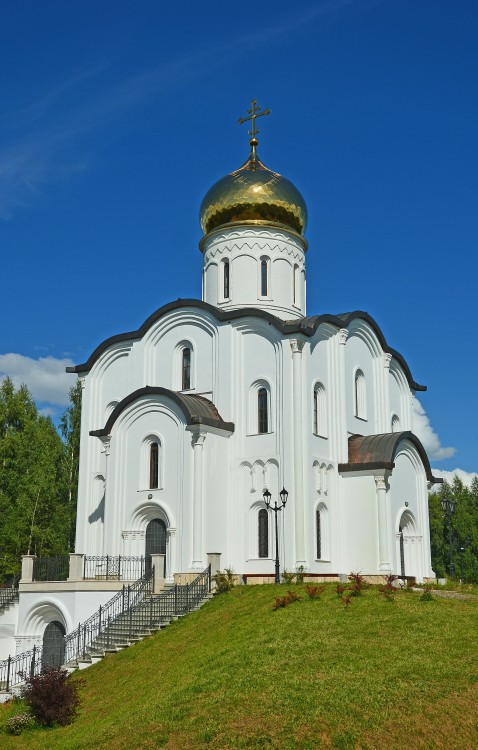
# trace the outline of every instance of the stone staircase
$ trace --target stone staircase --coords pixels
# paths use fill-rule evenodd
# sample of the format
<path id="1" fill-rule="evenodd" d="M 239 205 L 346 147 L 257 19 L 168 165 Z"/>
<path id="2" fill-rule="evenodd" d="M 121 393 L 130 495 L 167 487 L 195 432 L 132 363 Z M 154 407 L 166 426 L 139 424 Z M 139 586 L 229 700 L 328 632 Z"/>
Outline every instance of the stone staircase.
<path id="1" fill-rule="evenodd" d="M 165 591 L 158 594 L 151 594 L 144 598 L 141 603 L 128 612 L 120 615 L 103 630 L 85 650 L 82 655 L 66 663 L 63 667 L 70 672 L 84 669 L 102 660 L 105 656 L 119 652 L 166 628 L 172 622 L 176 621 L 188 613 L 199 609 L 215 595 L 209 592 L 185 612 L 180 611 L 181 607 L 177 607 L 177 613 L 172 606 L 167 612 L 163 606 Z M 174 587 L 169 587 L 172 601 L 174 598 Z"/>
<path id="2" fill-rule="evenodd" d="M 71 672 L 77 669 L 83 669 L 111 654 L 122 650 L 165 628 L 169 624 L 190 612 L 198 609 L 211 598 L 211 565 L 189 583 L 183 584 L 166 585 L 160 593 L 154 593 L 154 568 L 144 574 L 141 579 L 117 592 L 112 598 L 88 619 L 65 637 L 64 646 L 63 668 Z M 39 674 L 45 666 L 42 646 L 34 646 L 32 650 L 21 653 L 0 662 L 0 703 L 6 694 L 10 696 L 20 688 L 25 674 Z"/>

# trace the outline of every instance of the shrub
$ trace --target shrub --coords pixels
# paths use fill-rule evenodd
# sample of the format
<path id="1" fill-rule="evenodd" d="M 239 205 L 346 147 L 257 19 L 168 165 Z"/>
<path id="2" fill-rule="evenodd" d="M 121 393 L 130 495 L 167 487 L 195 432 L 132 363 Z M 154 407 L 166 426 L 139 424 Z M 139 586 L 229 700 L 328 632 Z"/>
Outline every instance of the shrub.
<path id="1" fill-rule="evenodd" d="M 297 585 L 298 584 L 303 584 L 304 580 L 305 569 L 303 565 L 301 565 L 296 568 L 296 572 L 295 576 Z"/>
<path id="2" fill-rule="evenodd" d="M 227 568 L 223 571 L 220 571 L 212 577 L 216 584 L 216 589 L 217 593 L 224 593 L 230 591 L 235 585 L 235 576 L 232 568 Z"/>
<path id="3" fill-rule="evenodd" d="M 367 586 L 365 578 L 358 572 L 356 573 L 352 572 L 348 577 L 350 582 L 352 583 L 351 592 L 351 596 L 361 596 L 362 592 Z"/>
<path id="4" fill-rule="evenodd" d="M 325 585 L 319 586 L 306 585 L 305 587 L 305 591 L 309 599 L 318 599 L 325 589 Z"/>
<path id="5" fill-rule="evenodd" d="M 35 722 L 34 718 L 30 714 L 22 713 L 13 716 L 9 718 L 6 724 L 6 732 L 13 735 L 20 735 L 23 730 L 31 728 L 34 726 Z"/>
<path id="6" fill-rule="evenodd" d="M 395 586 L 394 587 L 394 582 L 398 580 L 398 576 L 391 573 L 383 577 L 386 583 L 379 586 L 379 593 L 383 595 L 386 600 L 390 601 L 394 601 L 394 596 L 397 590 Z"/>
<path id="7" fill-rule="evenodd" d="M 289 591 L 287 595 L 283 596 L 276 597 L 273 606 L 273 610 L 275 611 L 280 608 L 283 608 L 287 606 L 296 601 L 300 601 L 302 597 L 294 592 Z"/>
<path id="8" fill-rule="evenodd" d="M 42 726 L 66 725 L 71 723 L 77 714 L 80 701 L 78 691 L 83 682 L 79 680 L 72 680 L 69 674 L 60 668 L 48 668 L 38 675 L 25 678 L 26 685 L 23 690 L 23 696 L 38 724 Z"/>
<path id="9" fill-rule="evenodd" d="M 291 585 L 296 577 L 296 573 L 289 571 L 285 568 L 282 573 L 282 578 L 283 582 L 289 585 Z"/>
<path id="10" fill-rule="evenodd" d="M 434 598 L 432 594 L 432 586 L 428 585 L 426 585 L 423 590 L 423 592 L 420 597 L 421 602 L 422 601 L 434 601 Z"/>
<path id="11" fill-rule="evenodd" d="M 344 592 L 348 590 L 348 588 L 347 584 L 342 583 L 338 583 L 336 587 L 336 591 L 337 595 L 341 598 L 343 597 Z"/>

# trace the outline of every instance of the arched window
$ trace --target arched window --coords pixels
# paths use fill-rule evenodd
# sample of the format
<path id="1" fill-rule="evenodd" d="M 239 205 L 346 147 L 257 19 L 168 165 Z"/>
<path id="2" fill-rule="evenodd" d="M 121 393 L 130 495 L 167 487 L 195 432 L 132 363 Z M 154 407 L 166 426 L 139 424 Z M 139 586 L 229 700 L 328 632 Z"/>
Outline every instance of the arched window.
<path id="1" fill-rule="evenodd" d="M 322 514 L 319 508 L 316 511 L 316 557 L 318 560 L 322 559 L 323 544 L 322 533 L 323 535 L 322 524 Z"/>
<path id="2" fill-rule="evenodd" d="M 315 434 L 324 437 L 327 435 L 326 412 L 326 395 L 325 388 L 322 383 L 317 383 L 314 388 L 314 401 L 313 406 L 314 410 L 313 417 L 313 429 Z"/>
<path id="3" fill-rule="evenodd" d="M 326 505 L 322 502 L 316 507 L 315 516 L 315 542 L 316 560 L 330 560 L 329 543 L 328 512 Z"/>
<path id="4" fill-rule="evenodd" d="M 360 369 L 357 369 L 355 375 L 354 389 L 355 411 L 355 417 L 366 420 L 367 419 L 366 402 L 366 388 L 365 377 L 363 373 Z"/>
<path id="5" fill-rule="evenodd" d="M 191 350 L 188 346 L 182 350 L 182 390 L 189 390 L 191 387 Z"/>
<path id="6" fill-rule="evenodd" d="M 258 558 L 265 558 L 269 557 L 269 516 L 266 509 L 260 509 L 258 513 Z"/>
<path id="7" fill-rule="evenodd" d="M 293 269 L 293 304 L 299 306 L 300 304 L 299 292 L 300 274 L 298 265 L 296 264 Z"/>
<path id="8" fill-rule="evenodd" d="M 395 414 L 393 414 L 391 422 L 391 427 L 392 433 L 399 432 L 400 430 L 400 421 L 399 417 Z"/>
<path id="9" fill-rule="evenodd" d="M 260 293 L 262 297 L 267 297 L 269 292 L 268 287 L 268 268 L 269 264 L 266 258 L 261 259 L 260 274 L 260 287 L 261 291 Z"/>
<path id="10" fill-rule="evenodd" d="M 268 433 L 269 429 L 268 401 L 268 393 L 266 388 L 260 388 L 257 393 L 258 407 L 258 433 L 261 434 Z"/>
<path id="11" fill-rule="evenodd" d="M 157 442 L 153 442 L 150 447 L 150 472 L 149 489 L 157 489 L 159 485 L 159 447 Z"/>
<path id="12" fill-rule="evenodd" d="M 230 267 L 229 260 L 225 260 L 223 263 L 223 299 L 229 299 L 230 295 Z"/>

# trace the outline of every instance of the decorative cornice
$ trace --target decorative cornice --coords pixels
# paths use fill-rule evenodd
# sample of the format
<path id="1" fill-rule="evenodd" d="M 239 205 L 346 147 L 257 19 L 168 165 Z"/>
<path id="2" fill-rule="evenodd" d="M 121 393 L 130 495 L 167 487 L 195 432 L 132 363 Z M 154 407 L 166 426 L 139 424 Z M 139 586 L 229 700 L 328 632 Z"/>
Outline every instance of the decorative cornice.
<path id="1" fill-rule="evenodd" d="M 286 335 L 300 333 L 308 337 L 312 337 L 320 325 L 326 323 L 344 330 L 355 319 L 361 319 L 368 323 L 375 333 L 383 351 L 390 353 L 401 365 L 411 389 L 415 391 L 426 391 L 426 387 L 415 382 L 406 361 L 400 353 L 388 345 L 382 332 L 375 320 L 367 312 L 359 311 L 338 315 L 326 314 L 302 318 L 292 321 L 284 321 L 266 310 L 258 308 L 238 308 L 231 310 L 222 310 L 204 301 L 192 299 L 178 299 L 177 301 L 166 304 L 154 312 L 137 330 L 109 337 L 96 348 L 86 362 L 72 367 L 67 367 L 66 371 L 72 373 L 81 373 L 88 372 L 104 352 L 111 346 L 123 341 L 140 340 L 155 323 L 170 312 L 183 309 L 195 308 L 211 315 L 219 322 L 228 322 L 243 318 L 261 318 L 277 329 L 281 334 Z"/>

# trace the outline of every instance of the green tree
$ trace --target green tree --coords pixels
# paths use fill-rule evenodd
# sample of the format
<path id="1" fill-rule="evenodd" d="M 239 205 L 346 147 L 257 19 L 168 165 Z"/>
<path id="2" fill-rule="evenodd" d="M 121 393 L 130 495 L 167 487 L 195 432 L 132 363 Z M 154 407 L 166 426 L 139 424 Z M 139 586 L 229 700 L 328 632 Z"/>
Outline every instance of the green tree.
<path id="1" fill-rule="evenodd" d="M 0 543 L 0 581 L 19 571 L 22 554 L 35 554 L 39 556 L 64 555 L 70 550 L 70 534 L 68 492 L 67 449 L 49 417 L 39 415 L 33 399 L 26 386 L 15 389 L 10 378 L 6 378 L 0 385 L 0 522 L 1 526 Z"/>
<path id="2" fill-rule="evenodd" d="M 450 519 L 442 512 L 441 501 L 445 496 L 455 501 L 455 512 L 451 519 L 452 550 L 456 577 L 468 582 L 478 583 L 478 479 L 474 479 L 470 487 L 466 487 L 456 475 L 451 484 L 444 482 L 437 491 L 431 494 L 429 504 L 432 559 L 432 565 L 435 572 L 440 577 L 449 575 L 450 563 L 450 550 L 449 546 L 450 532 Z"/>
<path id="3" fill-rule="evenodd" d="M 68 488 L 68 505 L 70 545 L 73 549 L 75 535 L 77 500 L 79 469 L 80 439 L 82 391 L 81 382 L 78 380 L 75 385 L 71 387 L 69 392 L 70 400 L 70 404 L 60 420 L 60 429 L 66 448 L 65 456 Z"/>

